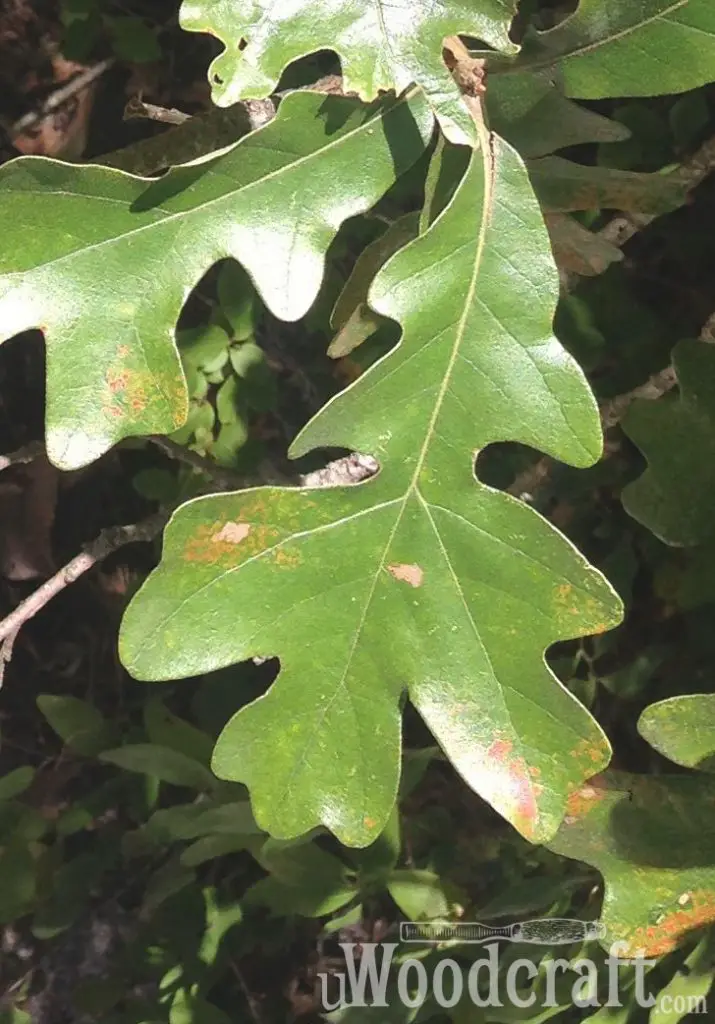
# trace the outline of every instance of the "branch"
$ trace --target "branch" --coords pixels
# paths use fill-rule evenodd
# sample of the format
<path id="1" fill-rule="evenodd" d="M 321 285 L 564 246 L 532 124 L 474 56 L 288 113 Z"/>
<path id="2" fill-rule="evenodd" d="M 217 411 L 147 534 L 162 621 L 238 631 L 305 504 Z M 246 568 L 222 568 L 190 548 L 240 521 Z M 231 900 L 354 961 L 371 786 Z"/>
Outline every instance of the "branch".
<path id="1" fill-rule="evenodd" d="M 211 459 L 176 442 L 167 437 L 159 435 L 152 435 L 149 439 L 153 444 L 171 458 L 181 462 L 208 477 L 219 490 L 235 490 L 246 486 L 245 478 L 239 477 L 230 471 L 224 469 Z"/>
<path id="2" fill-rule="evenodd" d="M 39 612 L 54 597 L 114 551 L 130 543 L 150 541 L 159 533 L 168 519 L 167 512 L 163 510 L 136 524 L 107 528 L 79 554 L 52 576 L 0 622 L 0 686 L 5 668 L 12 656 L 14 642 L 22 626 Z"/>
<path id="3" fill-rule="evenodd" d="M 13 465 L 32 462 L 36 458 L 43 454 L 45 449 L 43 441 L 34 441 L 25 445 L 13 452 L 6 455 L 0 455 L 0 472 L 8 468 Z"/>
<path id="4" fill-rule="evenodd" d="M 49 114 L 56 110 L 77 94 L 88 87 L 114 64 L 114 58 L 107 58 L 74 77 L 53 92 L 37 110 L 29 112 L 23 116 L 11 126 L 8 133 L 12 141 L 28 129 L 33 127 Z"/>

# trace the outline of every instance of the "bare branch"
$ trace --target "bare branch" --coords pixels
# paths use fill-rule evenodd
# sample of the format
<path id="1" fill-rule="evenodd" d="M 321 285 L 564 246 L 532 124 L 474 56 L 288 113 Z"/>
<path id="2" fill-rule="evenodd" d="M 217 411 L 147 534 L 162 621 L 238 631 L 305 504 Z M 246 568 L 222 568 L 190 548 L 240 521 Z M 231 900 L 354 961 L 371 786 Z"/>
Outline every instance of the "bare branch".
<path id="1" fill-rule="evenodd" d="M 0 455 L 0 472 L 8 468 L 13 465 L 32 462 L 45 452 L 43 441 L 34 441 L 25 445 L 13 452 L 6 455 Z"/>
<path id="2" fill-rule="evenodd" d="M 159 435 L 152 435 L 149 439 L 152 443 L 172 459 L 182 462 L 198 472 L 209 478 L 218 490 L 237 490 L 246 486 L 246 479 L 223 468 L 211 459 L 176 442 L 167 437 Z"/>
<path id="3" fill-rule="evenodd" d="M 77 94 L 87 88 L 107 70 L 114 64 L 114 58 L 107 58 L 75 76 L 52 93 L 44 102 L 38 110 L 29 112 L 23 116 L 10 127 L 9 132 L 11 141 L 36 125 L 45 117 L 60 107 Z"/>
<path id="4" fill-rule="evenodd" d="M 50 600 L 113 552 L 128 544 L 151 540 L 161 531 L 169 516 L 163 509 L 138 524 L 107 528 L 79 554 L 52 576 L 0 622 L 0 656 L 6 663 L 10 659 L 15 638 L 23 625 L 40 611 Z"/>

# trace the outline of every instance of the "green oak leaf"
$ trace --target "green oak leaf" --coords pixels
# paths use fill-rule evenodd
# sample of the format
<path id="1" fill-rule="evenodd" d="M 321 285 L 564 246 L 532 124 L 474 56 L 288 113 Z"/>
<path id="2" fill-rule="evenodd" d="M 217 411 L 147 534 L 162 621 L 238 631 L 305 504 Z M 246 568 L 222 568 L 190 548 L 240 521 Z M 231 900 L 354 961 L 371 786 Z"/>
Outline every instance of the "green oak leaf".
<path id="1" fill-rule="evenodd" d="M 474 458 L 489 443 L 513 438 L 578 466 L 590 465 L 602 451 L 598 411 L 581 371 L 551 333 L 559 283 L 539 207 L 520 157 L 496 137 L 473 153 L 461 185 L 431 227 L 391 258 L 375 279 L 368 298 L 375 310 L 403 325 L 400 345 L 324 408 L 293 443 L 293 456 L 330 445 L 370 453 L 380 461 L 380 473 L 360 486 L 317 491 L 271 487 L 206 497 L 185 504 L 166 529 L 163 561 L 128 607 L 120 639 L 122 662 L 138 678 L 158 680 L 199 674 L 254 655 L 279 655 L 282 672 L 267 694 L 239 711 L 219 737 L 212 764 L 218 776 L 246 782 L 259 826 L 276 836 L 294 837 L 322 822 L 347 845 L 366 846 L 381 832 L 393 807 L 399 782 L 401 701 L 405 691 L 465 780 L 525 835 L 538 842 L 554 834 L 570 790 L 607 763 L 610 748 L 599 726 L 546 667 L 542 651 L 555 640 L 607 629 L 620 619 L 620 603 L 609 585 L 550 524 L 523 503 L 474 480 Z"/>
<path id="2" fill-rule="evenodd" d="M 544 210 L 551 212 L 563 212 L 604 208 L 660 215 L 683 206 L 687 197 L 687 187 L 678 174 L 639 173 L 602 166 L 586 166 L 555 156 L 548 156 L 539 159 L 531 160 L 527 164 L 533 186 Z"/>
<path id="3" fill-rule="evenodd" d="M 653 704 L 644 710 L 638 722 L 638 731 L 656 750 L 677 764 L 706 771 L 715 772 L 715 694 L 688 694 L 669 698 Z"/>
<path id="4" fill-rule="evenodd" d="M 556 150 L 581 144 L 619 142 L 630 137 L 631 130 L 620 122 L 609 119 L 568 99 L 559 88 L 550 72 L 541 71 L 491 75 L 489 81 L 486 98 L 490 127 L 518 150 L 524 158 L 537 158 L 551 154 Z"/>
<path id="5" fill-rule="evenodd" d="M 626 96 L 648 96 L 679 93 L 694 89 L 715 79 L 715 6 L 711 0 L 581 0 L 576 11 L 554 28 L 544 32 L 528 31 L 514 66 L 516 70 L 558 67 L 566 95 L 587 99 Z"/>
<path id="6" fill-rule="evenodd" d="M 424 151 L 434 124 L 426 99 L 416 90 L 409 96 L 371 111 L 354 99 L 303 92 L 286 97 L 274 122 L 207 160 L 181 166 L 156 181 L 97 166 L 76 166 L 45 158 L 23 157 L 0 169 L 0 214 L 5 225 L 0 243 L 0 341 L 33 327 L 41 327 L 47 342 L 47 447 L 51 460 L 60 468 L 73 469 L 91 462 L 124 436 L 171 432 L 187 419 L 186 387 L 174 339 L 174 326 L 189 291 L 215 262 L 230 255 L 243 264 L 268 306 L 282 319 L 296 320 L 308 310 L 320 288 L 326 251 L 344 220 L 368 209 Z"/>
<path id="7" fill-rule="evenodd" d="M 508 29 L 515 12 L 516 0 L 441 0 L 440 4 L 397 0 L 292 0 L 290 4 L 278 4 L 273 0 L 184 0 L 180 14 L 180 23 L 185 30 L 211 33 L 225 44 L 225 50 L 214 60 L 209 71 L 214 103 L 225 108 L 242 99 L 266 97 L 275 89 L 284 68 L 295 59 L 322 49 L 331 49 L 340 56 L 345 91 L 354 91 L 369 100 L 385 89 L 400 92 L 414 82 L 420 84 L 434 105 L 446 134 L 454 142 L 474 140 L 474 124 L 441 55 L 444 38 L 461 32 L 508 53 L 517 49 L 509 40 Z"/>
<path id="8" fill-rule="evenodd" d="M 605 885 L 602 918 L 606 931 L 604 945 L 623 942 L 622 956 L 659 956 L 674 950 L 694 930 L 715 922 L 715 781 L 708 776 L 642 776 L 610 771 L 571 795 L 565 821 L 548 846 L 553 852 L 593 865 L 602 873 Z"/>
<path id="9" fill-rule="evenodd" d="M 633 403 L 622 423 L 624 431 L 645 455 L 649 466 L 641 477 L 623 489 L 622 499 L 626 511 L 667 544 L 682 546 L 701 544 L 715 539 L 715 381 L 715 346 L 699 341 L 682 341 L 673 350 L 673 366 L 678 377 L 679 395 L 668 393 L 656 401 L 640 400 Z"/>

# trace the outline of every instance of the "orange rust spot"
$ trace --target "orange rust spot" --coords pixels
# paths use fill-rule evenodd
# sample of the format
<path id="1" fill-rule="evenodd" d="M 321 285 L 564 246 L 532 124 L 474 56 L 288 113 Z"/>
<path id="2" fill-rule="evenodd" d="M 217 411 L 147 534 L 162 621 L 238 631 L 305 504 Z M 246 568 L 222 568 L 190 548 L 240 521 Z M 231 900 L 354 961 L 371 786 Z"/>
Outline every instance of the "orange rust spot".
<path id="1" fill-rule="evenodd" d="M 487 752 L 487 756 L 496 760 L 503 761 L 511 752 L 513 748 L 513 745 L 511 741 L 507 739 L 496 739 L 490 746 Z"/>
<path id="2" fill-rule="evenodd" d="M 715 919 L 715 893 L 705 890 L 691 892 L 688 907 L 680 907 L 667 915 L 660 923 L 637 929 L 629 938 L 628 953 L 633 956 L 637 950 L 644 949 L 645 955 L 657 957 L 673 951 L 680 943 L 684 935 L 693 930 L 713 923 Z"/>
<path id="3" fill-rule="evenodd" d="M 424 573 L 421 567 L 416 564 L 401 564 L 390 565 L 387 567 L 388 571 L 396 580 L 407 583 L 416 589 L 422 585 L 424 577 Z"/>
<path id="4" fill-rule="evenodd" d="M 108 370 L 106 376 L 109 389 L 114 394 L 120 393 L 125 391 L 129 382 L 129 375 L 126 370 L 119 372 Z"/>
<path id="5" fill-rule="evenodd" d="M 529 772 L 527 763 L 523 757 L 518 757 L 513 759 L 509 767 L 507 788 L 516 821 L 518 821 L 525 832 L 531 832 L 538 818 L 537 798 L 543 791 L 543 786 L 533 781 Z"/>
<path id="6" fill-rule="evenodd" d="M 276 547 L 272 553 L 272 561 L 276 566 L 286 568 L 291 568 L 301 564 L 302 559 L 296 548 Z"/>
<path id="7" fill-rule="evenodd" d="M 573 589 L 572 585 L 567 583 L 559 585 L 556 590 L 557 595 L 559 598 L 564 600 L 569 597 Z"/>
<path id="8" fill-rule="evenodd" d="M 377 825 L 377 821 L 369 816 L 365 816 L 363 819 L 363 823 L 366 828 L 371 829 L 375 828 Z"/>
<path id="9" fill-rule="evenodd" d="M 225 542 L 231 544 L 238 544 L 247 537 L 251 530 L 250 524 L 229 521 L 224 524 L 220 531 L 213 535 L 211 539 L 215 543 Z"/>
<path id="10" fill-rule="evenodd" d="M 583 738 L 571 751 L 569 757 L 574 760 L 585 765 L 586 768 L 590 770 L 590 764 L 603 764 L 605 751 L 598 744 Z"/>
<path id="11" fill-rule="evenodd" d="M 575 820 L 579 820 L 587 816 L 600 802 L 606 794 L 606 790 L 596 786 L 590 785 L 586 785 L 573 791 L 568 797 L 566 807 L 567 815 Z"/>
<path id="12" fill-rule="evenodd" d="M 215 564 L 225 562 L 233 565 L 237 564 L 237 546 L 239 542 L 235 539 L 228 540 L 221 534 L 227 524 L 220 521 L 210 525 L 201 526 L 188 538 L 183 551 L 183 558 L 187 561 Z M 276 528 L 244 523 L 232 523 L 234 527 L 247 526 L 247 531 L 241 539 L 240 561 L 262 553 L 273 546 L 279 538 L 279 532 Z M 230 533 L 235 538 L 235 530 Z"/>

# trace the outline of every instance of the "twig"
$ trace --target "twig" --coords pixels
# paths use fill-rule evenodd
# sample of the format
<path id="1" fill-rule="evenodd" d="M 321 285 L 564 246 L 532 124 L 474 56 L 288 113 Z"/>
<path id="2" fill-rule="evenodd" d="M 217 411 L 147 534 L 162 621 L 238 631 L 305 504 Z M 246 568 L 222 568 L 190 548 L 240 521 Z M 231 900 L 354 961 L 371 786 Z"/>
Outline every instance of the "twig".
<path id="1" fill-rule="evenodd" d="M 230 957 L 229 964 L 236 978 L 247 1005 L 249 1012 L 254 1024 L 263 1024 L 264 1019 L 260 1003 L 256 996 L 254 996 L 250 989 L 238 964 Z"/>
<path id="2" fill-rule="evenodd" d="M 8 468 L 13 465 L 32 462 L 36 458 L 43 454 L 44 450 L 44 443 L 41 441 L 34 441 L 25 445 L 13 452 L 6 455 L 0 455 L 0 472 Z"/>
<path id="3" fill-rule="evenodd" d="M 184 463 L 196 471 L 208 477 L 217 488 L 223 491 L 239 489 L 246 486 L 245 478 L 241 477 L 221 467 L 214 461 L 164 436 L 158 435 L 152 435 L 149 439 L 153 444 L 171 458 Z"/>
<path id="4" fill-rule="evenodd" d="M 12 656 L 13 645 L 22 626 L 33 617 L 54 597 L 114 551 L 128 544 L 151 540 L 158 534 L 168 519 L 167 512 L 163 510 L 136 524 L 107 528 L 80 553 L 59 570 L 0 622 L 0 685 L 2 672 Z"/>
<path id="5" fill-rule="evenodd" d="M 168 108 L 143 101 L 139 95 L 131 98 L 127 103 L 124 110 L 123 119 L 128 120 L 140 118 L 173 125 L 180 125 L 190 120 L 191 116 L 175 108 Z"/>
<path id="6" fill-rule="evenodd" d="M 70 99 L 86 88 L 114 64 L 114 58 L 108 58 L 99 62 L 73 78 L 54 91 L 42 104 L 38 110 L 28 112 L 12 125 L 9 132 L 11 140 L 20 135 L 28 129 L 33 127 L 45 117 L 60 107 Z"/>

